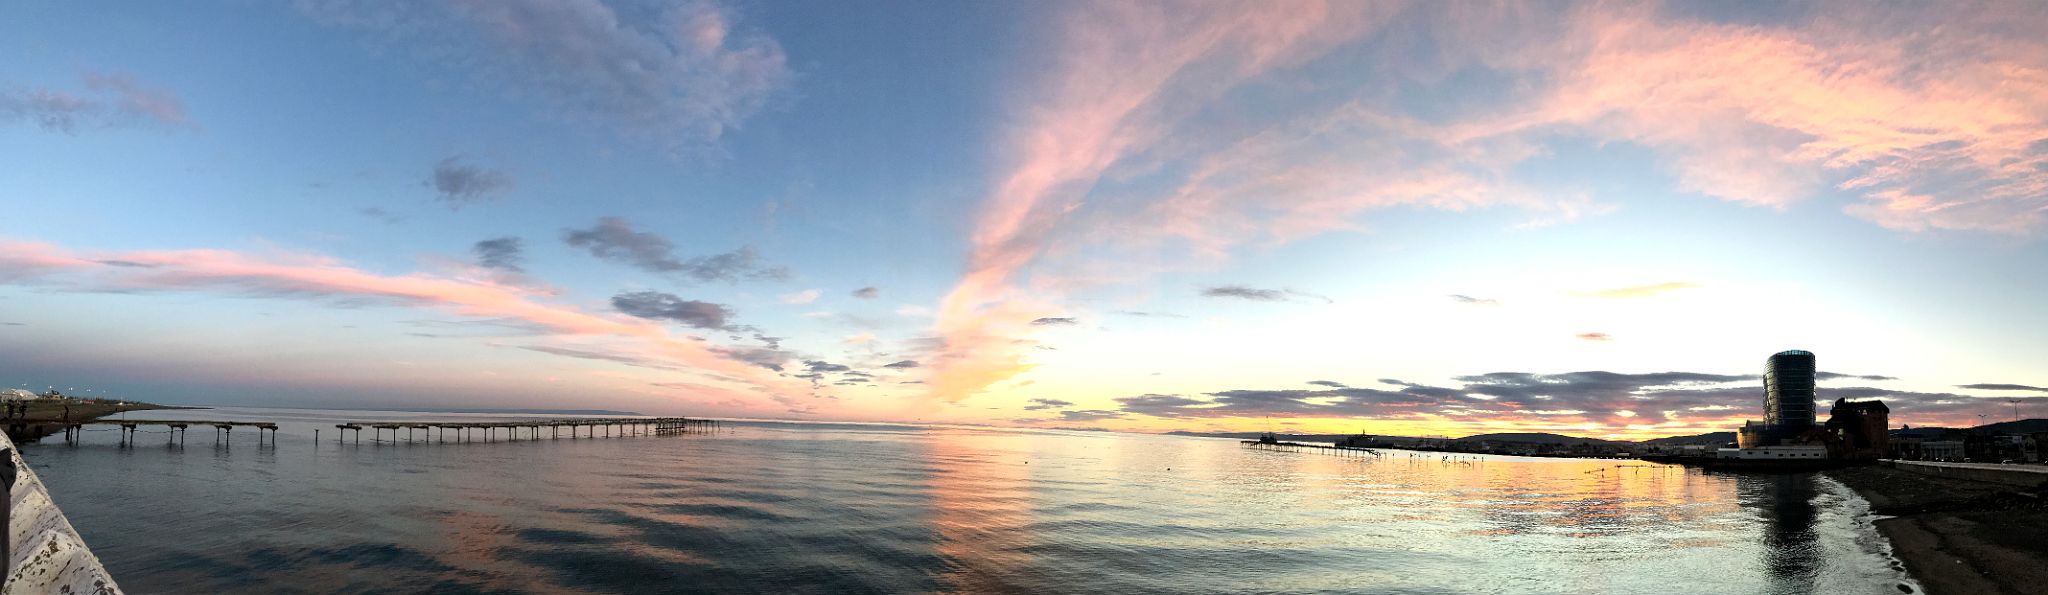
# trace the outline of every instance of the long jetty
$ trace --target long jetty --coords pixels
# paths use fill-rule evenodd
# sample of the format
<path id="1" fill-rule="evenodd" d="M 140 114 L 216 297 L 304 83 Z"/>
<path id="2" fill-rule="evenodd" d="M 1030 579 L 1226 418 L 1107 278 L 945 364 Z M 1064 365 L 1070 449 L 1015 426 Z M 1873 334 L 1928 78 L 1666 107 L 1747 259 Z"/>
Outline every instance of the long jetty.
<path id="1" fill-rule="evenodd" d="M 122 445 L 132 445 L 136 439 L 140 426 L 165 426 L 169 435 L 170 441 L 183 444 L 187 429 L 192 426 L 212 426 L 216 431 L 216 444 L 224 437 L 231 440 L 233 429 L 240 427 L 257 429 L 259 443 L 267 442 L 274 444 L 277 424 L 272 422 L 187 420 L 122 420 L 98 419 L 61 423 L 66 442 L 75 442 L 80 439 L 86 425 L 108 425 L 117 426 L 121 433 Z"/>
<path id="2" fill-rule="evenodd" d="M 1266 450 L 1318 452 L 1345 455 L 1356 454 L 1362 456 L 1381 456 L 1379 452 L 1370 448 L 1341 446 L 1333 444 L 1329 445 L 1309 444 L 1294 442 L 1264 441 L 1260 440 L 1241 440 L 1241 444 L 1250 448 Z"/>
<path id="3" fill-rule="evenodd" d="M 361 442 L 361 429 L 373 429 L 373 442 L 383 440 L 383 431 L 390 430 L 392 443 L 398 442 L 401 429 L 406 433 L 406 442 L 449 442 L 448 431 L 455 430 L 454 442 L 497 441 L 499 431 L 504 430 L 504 441 L 521 440 L 522 429 L 526 440 L 560 439 L 564 428 L 568 429 L 569 438 L 597 438 L 601 427 L 605 437 L 679 434 L 713 430 L 721 426 L 718 420 L 675 417 L 655 418 L 582 418 L 456 422 L 349 422 L 337 424 L 337 443 L 345 443 L 351 431 L 356 444 Z"/>
<path id="4" fill-rule="evenodd" d="M 385 430 L 391 432 L 390 442 L 398 443 L 402 432 L 406 442 L 483 442 L 521 440 L 560 439 L 565 432 L 570 439 L 603 437 L 682 434 L 715 430 L 721 426 L 718 420 L 675 417 L 648 417 L 644 418 L 577 418 L 477 421 L 396 422 L 390 421 L 343 422 L 335 424 L 337 443 L 361 442 L 361 429 L 372 429 L 372 443 L 383 441 Z M 277 423 L 260 421 L 176 420 L 122 420 L 99 419 L 60 423 L 66 443 L 77 443 L 89 426 L 115 426 L 121 433 L 121 445 L 135 445 L 142 427 L 163 427 L 169 442 L 182 445 L 190 427 L 212 427 L 215 431 L 215 443 L 232 442 L 234 429 L 240 428 L 256 430 L 259 444 L 276 445 Z"/>

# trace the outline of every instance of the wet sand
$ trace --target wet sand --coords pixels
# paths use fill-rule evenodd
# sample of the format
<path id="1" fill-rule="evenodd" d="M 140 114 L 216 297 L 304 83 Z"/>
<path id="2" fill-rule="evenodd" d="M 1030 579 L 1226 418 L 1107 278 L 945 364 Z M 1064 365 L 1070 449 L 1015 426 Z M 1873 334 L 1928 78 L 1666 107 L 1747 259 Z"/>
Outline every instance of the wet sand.
<path id="1" fill-rule="evenodd" d="M 1892 517 L 1876 521 L 1875 526 L 1891 543 L 1895 554 L 1928 592 L 1938 595 L 1993 593 L 2021 595 L 2042 592 L 2048 581 L 2048 525 L 2048 508 L 2038 496 L 2039 490 L 2023 490 L 1997 484 L 1921 475 L 1881 466 L 1868 466 L 1828 471 L 1827 475 L 1847 484 L 1871 503 L 1872 513 Z"/>

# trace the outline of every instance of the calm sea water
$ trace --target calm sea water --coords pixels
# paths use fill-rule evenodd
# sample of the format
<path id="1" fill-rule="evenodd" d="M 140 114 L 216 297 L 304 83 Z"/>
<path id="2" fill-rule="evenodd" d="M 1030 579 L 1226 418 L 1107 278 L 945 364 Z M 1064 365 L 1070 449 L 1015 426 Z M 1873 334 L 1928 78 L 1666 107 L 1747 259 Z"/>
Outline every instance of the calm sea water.
<path id="1" fill-rule="evenodd" d="M 132 592 L 687 592 L 844 593 L 879 592 L 1894 593 L 1906 579 L 1869 527 L 1867 509 L 1837 483 L 1811 475 L 1732 477 L 1638 462 L 1466 457 L 1389 451 L 1380 459 L 1259 451 L 1225 440 L 1117 434 L 838 424 L 731 424 L 716 434 L 458 444 L 334 444 L 336 420 L 443 419 L 466 416 L 290 410 L 223 409 L 132 413 L 131 417 L 271 420 L 285 423 L 276 447 L 258 447 L 252 431 L 237 432 L 231 445 L 215 446 L 212 429 L 193 428 L 183 449 L 164 445 L 167 435 L 143 433 L 134 448 L 118 448 L 114 431 L 88 433 L 85 445 L 69 446 L 57 436 L 23 450 L 73 523 L 125 588 Z"/>

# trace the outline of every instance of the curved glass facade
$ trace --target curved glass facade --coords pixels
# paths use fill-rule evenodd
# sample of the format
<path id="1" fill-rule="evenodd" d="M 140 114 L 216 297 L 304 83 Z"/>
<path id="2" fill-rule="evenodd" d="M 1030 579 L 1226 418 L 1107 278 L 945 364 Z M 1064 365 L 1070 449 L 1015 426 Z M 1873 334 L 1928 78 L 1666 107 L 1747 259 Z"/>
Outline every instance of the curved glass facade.
<path id="1" fill-rule="evenodd" d="M 1794 350 L 1775 354 L 1768 359 L 1764 379 L 1765 391 L 1764 400 L 1766 423 L 1789 435 L 1801 432 L 1813 426 L 1815 418 L 1816 374 L 1816 362 L 1814 354 L 1806 351 Z"/>

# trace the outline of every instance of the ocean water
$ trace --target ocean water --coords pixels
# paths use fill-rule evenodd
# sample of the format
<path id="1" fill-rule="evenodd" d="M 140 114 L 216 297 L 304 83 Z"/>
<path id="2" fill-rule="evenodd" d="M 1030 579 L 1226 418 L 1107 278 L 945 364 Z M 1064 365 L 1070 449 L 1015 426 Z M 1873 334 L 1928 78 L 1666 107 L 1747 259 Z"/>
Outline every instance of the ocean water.
<path id="1" fill-rule="evenodd" d="M 1231 440 L 1101 433 L 854 424 L 734 423 L 708 434 L 454 444 L 335 444 L 338 420 L 435 420 L 478 416 L 293 410 L 221 409 L 130 413 L 131 418 L 271 420 L 285 424 L 272 447 L 245 429 L 220 446 L 210 428 L 192 428 L 183 447 L 165 445 L 167 434 L 141 433 L 134 447 L 118 447 L 115 431 L 89 432 L 78 446 L 52 437 L 23 449 L 63 510 L 124 588 L 134 593 L 312 592 L 482 593 L 617 592 L 851 593 L 950 592 L 1227 593 L 1266 592 L 1442 593 L 1898 593 L 1912 585 L 1869 526 L 1868 508 L 1838 483 L 1814 475 L 1732 476 L 1636 461 L 1532 459 L 1386 451 L 1380 458 L 1250 450 Z"/>

